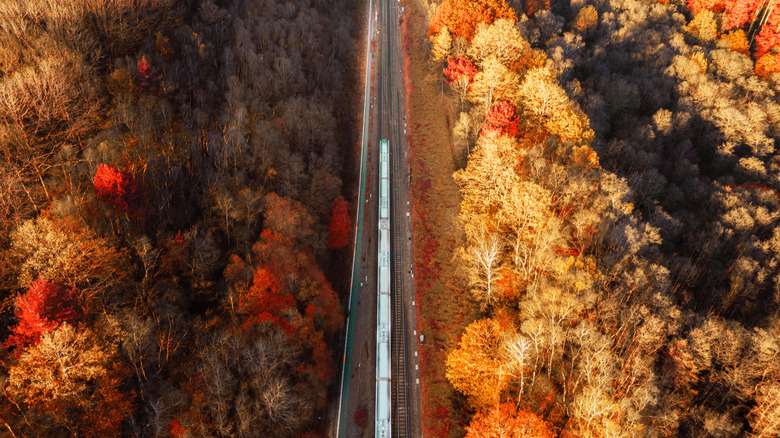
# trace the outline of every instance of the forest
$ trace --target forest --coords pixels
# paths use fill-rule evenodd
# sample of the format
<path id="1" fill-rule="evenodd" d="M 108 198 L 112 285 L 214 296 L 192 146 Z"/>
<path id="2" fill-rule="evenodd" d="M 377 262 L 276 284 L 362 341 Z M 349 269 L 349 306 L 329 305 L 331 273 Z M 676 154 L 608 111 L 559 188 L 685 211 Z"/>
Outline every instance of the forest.
<path id="1" fill-rule="evenodd" d="M 352 0 L 94 0 L 90 1 L 0 0 L 0 383 L 0 437 L 323 437 L 328 427 L 326 409 L 336 375 L 335 356 L 344 319 L 339 291 L 347 274 L 340 272 L 351 238 L 349 172 L 352 154 L 356 25 L 349 12 L 359 9 Z"/>
<path id="2" fill-rule="evenodd" d="M 423 404 L 433 406 L 422 427 L 432 436 L 501 437 L 780 437 L 780 157 L 776 149 L 780 136 L 780 6 L 768 0 L 443 0 L 427 6 L 428 70 L 445 86 L 449 144 L 460 166 L 452 175 L 460 190 L 458 224 L 465 238 L 446 263 L 458 264 L 464 275 L 457 297 L 466 297 L 475 311 L 455 337 L 440 340 L 444 364 L 441 374 L 434 372 L 435 361 L 420 365 L 433 370 L 423 384 Z M 437 389 L 439 378 L 448 380 L 453 394 Z M 424 294 L 445 294 L 420 282 Z M 428 325 L 441 328 L 445 316 Z"/>

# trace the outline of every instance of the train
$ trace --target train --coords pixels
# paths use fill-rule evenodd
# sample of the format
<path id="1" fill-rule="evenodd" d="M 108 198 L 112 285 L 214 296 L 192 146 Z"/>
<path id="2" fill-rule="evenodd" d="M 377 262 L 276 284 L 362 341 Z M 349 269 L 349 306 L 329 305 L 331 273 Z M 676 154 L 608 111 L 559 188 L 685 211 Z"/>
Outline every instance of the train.
<path id="1" fill-rule="evenodd" d="M 379 202 L 379 208 L 377 280 L 377 299 L 376 360 L 375 437 L 388 438 L 392 436 L 391 425 L 391 374 L 392 370 L 391 357 L 391 333 L 392 316 L 391 283 L 392 279 L 390 254 L 390 180 L 389 143 L 388 139 L 382 139 L 380 143 Z"/>

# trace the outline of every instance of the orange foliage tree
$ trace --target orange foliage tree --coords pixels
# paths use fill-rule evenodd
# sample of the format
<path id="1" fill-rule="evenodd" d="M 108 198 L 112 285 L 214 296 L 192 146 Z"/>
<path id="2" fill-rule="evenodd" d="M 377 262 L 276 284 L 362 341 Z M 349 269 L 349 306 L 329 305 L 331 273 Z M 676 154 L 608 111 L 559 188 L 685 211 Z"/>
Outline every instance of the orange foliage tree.
<path id="1" fill-rule="evenodd" d="M 554 438 L 556 434 L 552 425 L 532 413 L 522 410 L 518 411 L 513 403 L 502 403 L 492 406 L 487 410 L 476 414 L 466 428 L 467 432 L 465 438 Z"/>
<path id="2" fill-rule="evenodd" d="M 463 37 L 467 42 L 471 42 L 478 24 L 483 23 L 492 24 L 495 20 L 503 18 L 517 21 L 516 12 L 503 0 L 444 0 L 439 4 L 433 17 L 430 22 L 429 36 L 438 34 L 446 26 L 454 37 Z"/>
<path id="3" fill-rule="evenodd" d="M 331 215 L 328 230 L 328 244 L 330 249 L 340 249 L 348 245 L 350 241 L 350 232 L 352 228 L 351 221 L 349 215 L 349 205 L 343 196 L 338 196 L 333 203 Z"/>
<path id="4" fill-rule="evenodd" d="M 687 5 L 688 9 L 696 15 L 705 10 L 710 10 L 716 12 L 722 12 L 725 7 L 724 0 L 687 0 Z"/>
<path id="5" fill-rule="evenodd" d="M 446 376 L 455 389 L 466 395 L 473 406 L 478 408 L 495 404 L 499 401 L 500 394 L 509 382 L 509 376 L 506 360 L 502 357 L 501 340 L 501 328 L 498 322 L 492 319 L 483 319 L 471 323 L 465 330 L 457 349 L 451 351 L 448 355 L 446 361 Z"/>
<path id="6" fill-rule="evenodd" d="M 98 438 L 121 435 L 122 424 L 132 410 L 132 400 L 133 394 L 126 394 L 119 389 L 128 373 L 119 363 L 114 363 L 107 366 L 106 374 L 95 381 L 93 390 L 89 397 L 86 407 L 80 414 L 79 427 L 84 436 Z"/>
<path id="7" fill-rule="evenodd" d="M 550 0 L 523 0 L 523 9 L 526 15 L 531 16 L 537 12 L 546 9 L 550 9 Z"/>
<path id="8" fill-rule="evenodd" d="M 755 64 L 755 74 L 759 76 L 766 77 L 774 73 L 780 73 L 780 54 L 773 55 L 771 54 L 765 54 L 758 59 Z"/>
<path id="9" fill-rule="evenodd" d="M 303 204 L 291 198 L 280 196 L 275 193 L 269 193 L 264 199 L 266 209 L 265 212 L 264 227 L 282 235 L 288 239 L 295 240 L 305 243 L 311 243 L 313 238 L 314 230 L 317 220 L 311 215 Z"/>
<path id="10" fill-rule="evenodd" d="M 68 289 L 61 283 L 48 281 L 40 277 L 32 283 L 28 291 L 24 294 L 19 296 L 16 302 L 17 310 L 15 314 L 18 319 L 17 325 L 11 329 L 12 334 L 5 342 L 6 347 L 17 346 L 24 346 L 37 343 L 41 335 L 57 327 L 60 323 L 73 321 L 78 315 L 76 304 L 76 289 Z"/>
<path id="11" fill-rule="evenodd" d="M 731 50 L 741 53 L 745 55 L 749 55 L 749 43 L 745 31 L 740 29 L 724 34 L 721 39 L 729 42 Z"/>
<path id="12" fill-rule="evenodd" d="M 328 383 L 334 378 L 336 370 L 332 352 L 325 341 L 327 337 L 336 333 L 344 323 L 338 298 L 324 274 L 318 266 L 311 251 L 303 249 L 290 238 L 270 230 L 264 230 L 256 244 L 252 248 L 257 261 L 251 286 L 246 286 L 242 279 L 244 264 L 240 258 L 234 256 L 227 271 L 239 292 L 239 310 L 252 314 L 245 323 L 246 328 L 256 323 L 271 322 L 286 332 L 290 340 L 308 351 L 310 361 L 301 367 L 299 372 L 309 374 L 318 381 Z"/>

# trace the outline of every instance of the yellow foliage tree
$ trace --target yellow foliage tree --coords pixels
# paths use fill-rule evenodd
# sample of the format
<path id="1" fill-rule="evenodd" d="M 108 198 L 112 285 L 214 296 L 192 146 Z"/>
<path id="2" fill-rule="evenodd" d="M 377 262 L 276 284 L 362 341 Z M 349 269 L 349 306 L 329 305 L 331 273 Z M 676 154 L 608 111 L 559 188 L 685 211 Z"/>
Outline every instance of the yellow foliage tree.
<path id="1" fill-rule="evenodd" d="M 538 119 L 545 119 L 550 117 L 569 106 L 569 100 L 567 94 L 558 84 L 553 72 L 547 68 L 543 67 L 530 69 L 526 74 L 519 90 L 519 94 L 526 112 Z"/>
<path id="2" fill-rule="evenodd" d="M 460 186 L 463 199 L 461 203 L 461 218 L 468 223 L 474 216 L 485 215 L 492 217 L 499 211 L 510 190 L 519 183 L 519 178 L 515 168 L 521 165 L 524 153 L 520 151 L 515 140 L 509 137 L 493 134 L 489 134 L 479 138 L 477 145 L 473 151 L 466 168 L 456 172 L 453 176 Z"/>
<path id="3" fill-rule="evenodd" d="M 127 259 L 123 254 L 85 225 L 70 223 L 64 220 L 57 223 L 45 218 L 38 218 L 26 222 L 16 230 L 12 238 L 12 246 L 15 253 L 20 259 L 20 282 L 23 287 L 27 287 L 40 276 L 49 280 L 58 280 L 70 287 L 76 287 L 79 291 L 79 299 L 81 306 L 87 309 L 105 299 L 108 295 L 121 289 L 128 279 Z"/>
<path id="4" fill-rule="evenodd" d="M 517 284 L 513 285 L 519 292 L 528 281 L 532 281 L 536 276 L 538 271 L 549 262 L 550 258 L 555 256 L 551 250 L 557 235 L 556 230 L 551 230 L 557 223 L 549 219 L 554 217 L 552 210 L 552 192 L 534 183 L 522 181 L 512 187 L 502 202 L 502 207 L 497 216 L 498 223 L 509 251 L 509 265 L 513 270 Z"/>
<path id="5" fill-rule="evenodd" d="M 707 59 L 705 57 L 704 53 L 700 52 L 695 52 L 690 58 L 699 68 L 701 73 L 706 73 L 708 65 Z"/>
<path id="6" fill-rule="evenodd" d="M 500 19 L 491 24 L 483 23 L 478 24 L 475 35 L 467 52 L 468 56 L 473 59 L 481 66 L 484 61 L 493 56 L 506 67 L 510 68 L 514 65 L 519 62 L 521 57 L 528 56 L 531 49 L 530 45 L 520 33 L 515 21 L 504 19 Z"/>
<path id="7" fill-rule="evenodd" d="M 56 329 L 44 334 L 38 344 L 26 349 L 17 363 L 9 369 L 6 391 L 12 398 L 25 405 L 34 413 L 39 413 L 41 417 L 50 416 L 55 423 L 70 430 L 74 436 L 79 435 L 92 437 L 119 436 L 121 423 L 130 413 L 130 400 L 117 389 L 124 375 L 118 365 L 120 361 L 116 348 L 101 341 L 94 332 L 85 328 L 77 329 L 66 322 Z"/>
<path id="8" fill-rule="evenodd" d="M 709 10 L 704 10 L 695 16 L 693 20 L 684 27 L 684 30 L 693 36 L 707 42 L 714 41 L 718 36 L 718 26 L 715 20 L 715 14 Z"/>
<path id="9" fill-rule="evenodd" d="M 106 361 L 110 356 L 105 348 L 95 342 L 94 334 L 85 329 L 78 331 L 66 322 L 57 329 L 43 335 L 39 344 L 25 350 L 18 364 L 9 370 L 9 389 L 13 395 L 20 397 L 25 403 L 34 404 L 44 400 L 54 400 L 76 396 L 86 390 L 92 381 L 107 374 Z"/>
<path id="10" fill-rule="evenodd" d="M 446 59 L 450 53 L 452 45 L 452 37 L 447 27 L 446 26 L 441 29 L 441 31 L 432 37 L 432 41 L 431 56 L 434 61 L 440 62 Z"/>
<path id="11" fill-rule="evenodd" d="M 502 207 L 497 215 L 498 225 L 508 234 L 513 234 L 524 240 L 529 240 L 533 235 L 544 227 L 552 213 L 552 192 L 532 182 L 526 181 L 520 181 L 507 192 L 502 202 Z"/>
<path id="12" fill-rule="evenodd" d="M 558 83 L 554 74 L 550 69 L 544 67 L 530 69 L 525 76 L 519 90 L 525 113 L 538 123 L 543 123 L 545 128 L 549 133 L 557 136 L 563 140 L 571 140 L 588 142 L 592 140 L 594 133 L 589 128 L 589 121 L 586 115 L 574 106 L 565 91 Z"/>
<path id="13" fill-rule="evenodd" d="M 589 142 L 593 139 L 594 133 L 589 127 L 589 120 L 583 112 L 569 105 L 562 109 L 553 113 L 546 120 L 545 127 L 550 134 L 556 135 L 562 140 L 571 140 L 576 141 Z"/>
<path id="14" fill-rule="evenodd" d="M 516 72 L 510 71 L 494 54 L 486 57 L 481 64 L 483 70 L 475 75 L 474 80 L 469 89 L 469 98 L 471 102 L 484 105 L 486 111 L 498 100 L 505 100 L 516 103 L 520 97 L 519 88 L 519 76 Z"/>
<path id="15" fill-rule="evenodd" d="M 567 330 L 571 325 L 571 321 L 586 306 L 580 296 L 549 281 L 539 281 L 545 283 L 540 293 L 529 293 L 524 301 L 520 303 L 523 322 L 522 331 L 529 336 L 541 329 L 541 342 L 546 352 L 548 377 L 551 375 L 554 363 L 563 352 L 563 346 L 566 341 Z"/>
<path id="16" fill-rule="evenodd" d="M 763 382 L 759 385 L 757 390 L 756 405 L 751 411 L 749 417 L 753 433 L 750 438 L 766 438 L 780 436 L 780 384 L 775 381 Z"/>

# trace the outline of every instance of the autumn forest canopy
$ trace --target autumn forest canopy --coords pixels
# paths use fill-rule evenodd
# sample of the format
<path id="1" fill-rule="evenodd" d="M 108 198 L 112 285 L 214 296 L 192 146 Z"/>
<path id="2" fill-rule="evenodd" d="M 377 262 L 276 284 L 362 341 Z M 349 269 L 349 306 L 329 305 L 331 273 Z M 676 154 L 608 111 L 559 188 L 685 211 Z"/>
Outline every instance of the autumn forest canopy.
<path id="1" fill-rule="evenodd" d="M 433 436 L 510 437 L 780 437 L 780 157 L 776 149 L 780 134 L 780 6 L 771 1 L 565 0 L 443 0 L 429 5 L 428 39 L 429 75 L 448 85 L 445 107 L 450 145 L 460 168 L 452 175 L 460 190 L 459 223 L 464 236 L 450 263 L 458 264 L 456 278 L 445 290 L 474 309 L 472 318 L 431 315 L 428 329 L 462 325 L 455 336 L 434 338 L 422 366 L 432 371 L 423 386 L 426 433 Z M 423 294 L 440 294 L 422 281 Z M 441 262 L 429 264 L 434 272 L 444 272 Z M 438 379 L 448 379 L 451 390 L 443 389 Z"/>
<path id="2" fill-rule="evenodd" d="M 452 155 L 451 192 L 431 190 L 417 139 L 411 140 L 416 298 L 426 341 L 419 345 L 424 436 L 469 437 L 617 437 L 768 438 L 780 436 L 780 117 L 780 3 L 768 0 L 406 0 L 402 22 L 421 9 L 425 30 L 403 36 L 405 50 L 422 46 L 426 57 L 417 67 L 428 75 L 406 91 L 431 89 L 445 129 L 431 134 L 447 140 L 437 159 Z M 354 200 L 355 124 L 362 3 L 346 0 L 0 0 L 0 436 L 27 437 L 327 437 L 344 315 Z M 425 216 L 438 202 L 456 207 L 455 218 Z M 438 227 L 455 230 L 451 242 L 420 236 Z M 457 304 L 459 312 L 451 315 L 432 305 L 427 295 Z M 423 119 L 410 119 L 410 133 L 436 127 Z M 456 274 L 444 288 L 437 281 L 448 269 Z M 370 418 L 364 408 L 354 421 L 363 429 Z M 443 200 L 430 193 L 452 193 Z"/>
<path id="3" fill-rule="evenodd" d="M 336 379 L 335 347 L 339 345 L 344 318 L 338 287 L 345 280 L 340 268 L 349 243 L 351 190 L 342 186 L 350 158 L 356 34 L 351 1 L 161 0 L 33 1 L 0 0 L 0 327 L 0 435 L 19 437 L 185 437 L 272 436 L 314 438 L 326 435 L 329 388 Z"/>

